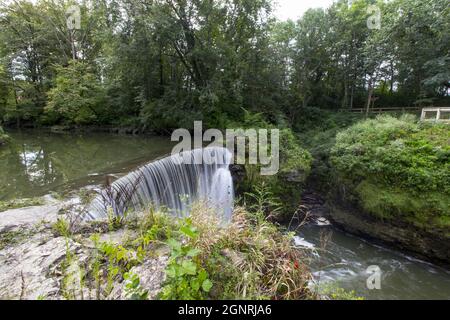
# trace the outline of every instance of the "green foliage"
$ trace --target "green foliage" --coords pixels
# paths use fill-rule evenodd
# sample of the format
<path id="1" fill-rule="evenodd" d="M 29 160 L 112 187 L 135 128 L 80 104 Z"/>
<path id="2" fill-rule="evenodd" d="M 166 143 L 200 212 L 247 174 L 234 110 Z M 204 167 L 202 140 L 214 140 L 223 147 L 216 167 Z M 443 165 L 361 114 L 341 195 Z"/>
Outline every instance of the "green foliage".
<path id="1" fill-rule="evenodd" d="M 39 206 L 44 205 L 45 201 L 41 198 L 32 198 L 28 199 L 17 199 L 6 201 L 0 201 L 0 212 L 13 209 L 25 208 L 26 207 Z"/>
<path id="2" fill-rule="evenodd" d="M 88 205 L 95 197 L 96 193 L 92 190 L 86 189 L 88 188 L 82 188 L 78 193 L 79 198 L 82 205 Z"/>
<path id="3" fill-rule="evenodd" d="M 296 299 L 314 298 L 306 287 L 310 276 L 304 263 L 305 259 L 300 251 L 292 246 L 292 235 L 282 233 L 274 224 L 270 223 L 261 211 L 267 209 L 266 204 L 271 202 L 266 191 L 262 191 L 253 199 L 258 200 L 253 210 L 248 211 L 242 208 L 237 208 L 233 215 L 233 219 L 228 225 L 221 225 L 215 212 L 202 203 L 196 203 L 192 208 L 190 218 L 179 220 L 180 225 L 177 230 L 177 235 L 171 238 L 167 242 L 171 250 L 171 256 L 166 270 L 167 280 L 160 296 L 164 299 Z"/>
<path id="4" fill-rule="evenodd" d="M 312 160 L 311 154 L 306 150 L 301 147 L 299 142 L 297 138 L 294 134 L 291 129 L 282 129 L 280 133 L 280 172 L 283 176 L 283 174 L 299 173 L 303 176 L 295 179 L 300 179 L 300 181 L 305 181 L 309 173 Z"/>
<path id="5" fill-rule="evenodd" d="M 300 251 L 292 246 L 292 235 L 283 233 L 273 224 L 267 220 L 260 211 L 259 206 L 249 211 L 239 208 L 235 211 L 232 223 L 223 230 L 214 229 L 200 238 L 198 246 L 203 248 L 203 255 L 206 259 L 206 267 L 214 284 L 214 288 L 211 294 L 213 298 L 218 299 L 309 299 L 313 297 L 307 288 L 309 274 L 305 266 L 305 258 Z M 202 214 L 194 218 L 197 225 L 210 225 Z M 264 200 L 260 198 L 260 203 L 269 203 L 269 199 Z"/>
<path id="6" fill-rule="evenodd" d="M 332 147 L 336 144 L 336 136 L 339 132 L 352 125 L 358 121 L 363 119 L 363 115 L 346 112 L 336 112 L 315 108 L 305 108 L 302 119 L 295 127 L 296 133 L 298 133 L 299 139 L 301 146 L 309 151 L 313 158 L 310 176 L 314 178 L 308 180 L 310 185 L 325 193 L 330 187 L 331 182 L 330 177 L 332 173 L 329 159 Z"/>
<path id="7" fill-rule="evenodd" d="M 67 238 L 71 236 L 72 232 L 71 231 L 70 225 L 66 220 L 62 218 L 58 218 L 56 222 L 52 224 L 52 228 L 53 232 L 56 236 L 68 237 Z"/>
<path id="8" fill-rule="evenodd" d="M 149 250 L 153 250 L 156 245 L 164 244 L 169 239 L 175 236 L 176 232 L 175 232 L 177 224 L 171 216 L 166 211 L 156 211 L 152 208 L 149 208 L 143 217 L 139 217 L 127 222 L 128 226 L 139 231 L 139 236 L 133 241 L 133 245 L 137 250 L 137 256 L 140 261 L 142 261 L 148 253 Z"/>
<path id="9" fill-rule="evenodd" d="M 281 233 L 279 229 L 265 218 L 261 212 L 271 200 L 263 198 L 270 196 L 264 191 L 254 197 L 261 206 L 256 206 L 248 212 L 239 207 L 229 225 L 221 225 L 214 210 L 202 203 L 193 204 L 191 217 L 181 219 L 163 218 L 163 214 L 150 210 L 135 230 L 142 234 L 135 240 L 114 243 L 101 241 L 99 235 L 93 235 L 94 250 L 87 260 L 79 261 L 75 252 L 69 250 L 69 240 L 67 240 L 66 258 L 60 265 L 62 274 L 61 291 L 66 299 L 84 299 L 83 294 L 88 293 L 91 299 L 91 290 L 95 290 L 95 299 L 109 299 L 116 285 L 120 283 L 126 298 L 136 300 L 145 300 L 149 298 L 149 292 L 142 286 L 138 275 L 130 271 L 132 267 L 142 264 L 144 256 L 158 254 L 160 248 L 165 255 L 170 248 L 170 255 L 166 270 L 166 279 L 158 298 L 163 299 L 309 299 L 314 297 L 307 287 L 310 276 L 305 263 L 306 259 L 299 250 L 292 245 L 292 235 Z M 150 239 L 145 247 L 143 238 Z M 126 226 L 133 227 L 133 222 Z"/>
<path id="10" fill-rule="evenodd" d="M 91 274 L 93 275 L 95 284 L 97 288 L 97 299 L 99 299 L 103 296 L 108 296 L 114 288 L 114 283 L 119 280 L 125 277 L 124 276 L 131 268 L 139 263 L 137 255 L 134 250 L 125 248 L 123 245 L 110 242 L 101 242 L 98 235 L 91 236 L 91 238 L 94 243 L 97 253 L 91 265 Z M 133 290 L 134 285 L 136 280 L 132 276 L 128 275 L 129 279 L 132 282 L 129 290 Z M 135 293 L 139 291 L 143 296 L 145 292 L 141 292 L 137 286 Z M 104 292 L 101 292 L 102 284 L 105 284 Z"/>
<path id="11" fill-rule="evenodd" d="M 282 204 L 280 200 L 273 193 L 263 181 L 261 185 L 256 185 L 252 193 L 247 192 L 245 195 L 246 201 L 249 205 L 249 209 L 255 212 L 255 215 L 259 222 L 260 223 L 266 219 L 278 216 L 282 210 Z"/>
<path id="12" fill-rule="evenodd" d="M 126 296 L 130 298 L 132 300 L 147 300 L 148 298 L 148 291 L 143 289 L 142 288 L 140 284 L 140 280 L 138 275 L 129 272 L 124 274 L 124 279 L 126 282 L 125 288 Z"/>
<path id="13" fill-rule="evenodd" d="M 357 301 L 366 300 L 362 297 L 358 296 L 356 292 L 352 290 L 353 291 L 348 291 L 340 287 L 339 287 L 337 283 L 326 283 L 328 284 L 320 285 L 319 290 L 320 294 L 325 296 L 332 300 L 337 300 L 341 301 L 346 300 L 359 300 Z"/>
<path id="14" fill-rule="evenodd" d="M 166 270 L 167 280 L 162 290 L 160 298 L 166 300 L 197 300 L 206 298 L 213 285 L 206 270 L 202 268 L 200 260 L 198 258 L 202 252 L 191 244 L 198 239 L 198 232 L 189 219 L 186 219 L 179 231 L 185 239 L 186 243 L 173 239 L 169 239 L 167 243 L 171 250 L 171 256 Z"/>
<path id="15" fill-rule="evenodd" d="M 13 245 L 19 243 L 25 239 L 29 235 L 24 231 L 6 231 L 0 233 L 0 250 L 2 250 L 7 247 L 11 245 Z"/>
<path id="16" fill-rule="evenodd" d="M 417 124 L 416 119 L 409 117 L 403 117 L 399 119 L 388 116 L 383 116 L 373 120 L 368 120 L 357 124 L 338 135 L 336 144 L 332 151 L 332 160 L 338 171 L 357 179 L 369 176 L 382 183 L 419 192 L 433 191 L 450 192 L 449 166 L 450 148 L 448 141 L 450 137 L 450 131 L 447 125 L 437 126 L 430 126 Z"/>
<path id="17" fill-rule="evenodd" d="M 101 119 L 102 108 L 104 108 L 105 100 L 105 93 L 100 82 L 97 78 L 92 67 L 85 63 L 77 61 L 71 61 L 67 67 L 58 67 L 56 70 L 57 74 L 55 87 L 48 92 L 49 100 L 46 110 L 50 116 L 61 118 L 64 123 L 75 124 L 91 124 Z"/>
<path id="18" fill-rule="evenodd" d="M 255 186 L 259 186 L 263 184 L 268 188 L 270 192 L 284 204 L 283 210 L 277 211 L 276 218 L 282 220 L 291 218 L 301 201 L 301 195 L 303 188 L 305 182 L 310 173 L 312 161 L 312 156 L 307 150 L 302 148 L 298 140 L 291 129 L 280 129 L 279 170 L 277 174 L 272 176 L 260 176 L 261 165 L 246 165 L 246 178 L 243 184 L 240 188 L 244 192 L 255 192 Z"/>
<path id="19" fill-rule="evenodd" d="M 73 33 L 68 30 L 64 18 L 69 2 L 38 1 L 2 2 L 0 11 L 0 118 L 10 124 L 55 124 L 60 122 L 79 125 L 110 124 L 166 133 L 173 128 L 191 128 L 193 120 L 202 120 L 211 127 L 224 128 L 228 125 L 241 122 L 244 117 L 242 107 L 254 115 L 262 113 L 268 122 L 279 124 L 282 118 L 289 127 L 302 121 L 304 107 L 311 106 L 332 109 L 364 108 L 372 93 L 377 95 L 376 106 L 400 106 L 448 101 L 449 42 L 448 38 L 449 20 L 446 0 L 425 1 L 413 0 L 376 1 L 381 11 L 382 21 L 380 30 L 371 30 L 366 26 L 373 0 L 336 1 L 328 9 L 310 9 L 297 21 L 280 22 L 273 18 L 274 0 L 261 0 L 250 3 L 246 0 L 216 2 L 207 0 L 170 2 L 156 1 L 129 6 L 125 0 L 116 0 L 113 5 L 94 5 L 94 1 L 71 1 L 82 9 L 81 29 Z"/>
<path id="20" fill-rule="evenodd" d="M 450 174 L 450 146 L 448 142 L 450 138 L 450 128 L 445 125 L 437 125 L 419 124 L 415 118 L 408 116 L 404 116 L 398 119 L 390 116 L 380 116 L 375 119 L 363 121 L 338 134 L 335 145 L 331 153 L 331 160 L 333 167 L 342 183 L 349 185 L 365 209 L 374 214 L 382 217 L 389 218 L 405 215 L 421 225 L 425 220 L 443 216 L 449 216 Z"/>

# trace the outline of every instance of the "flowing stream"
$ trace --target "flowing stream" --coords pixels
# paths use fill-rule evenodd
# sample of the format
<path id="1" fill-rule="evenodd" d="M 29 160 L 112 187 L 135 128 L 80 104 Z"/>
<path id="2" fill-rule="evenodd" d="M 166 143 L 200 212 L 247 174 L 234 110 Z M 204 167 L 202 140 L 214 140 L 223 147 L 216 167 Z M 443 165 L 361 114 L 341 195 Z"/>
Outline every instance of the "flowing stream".
<path id="1" fill-rule="evenodd" d="M 232 187 L 227 167 L 218 163 L 207 166 L 192 166 L 188 168 L 167 160 L 155 161 L 170 153 L 172 145 L 167 138 L 149 137 L 132 137 L 97 133 L 83 134 L 57 134 L 35 130 L 19 132 L 8 131 L 13 140 L 12 144 L 0 150 L 0 200 L 38 196 L 61 190 L 76 190 L 84 186 L 105 182 L 105 175 L 112 174 L 123 181 L 135 181 L 129 172 L 141 172 L 145 178 L 140 182 L 137 200 L 151 200 L 178 212 L 190 203 L 194 198 L 213 199 L 223 207 L 230 208 L 232 201 Z M 450 299 L 450 272 L 439 267 L 417 260 L 392 250 L 377 246 L 329 227 L 307 226 L 299 230 L 298 240 L 317 252 L 311 265 L 316 279 L 319 283 L 337 282 L 339 286 L 349 290 L 355 290 L 357 294 L 369 299 Z M 378 265 L 382 272 L 381 290 L 367 290 L 366 283 L 368 276 L 366 270 L 370 265 Z M 324 251 L 319 250 L 324 233 L 332 232 Z M 228 159 L 226 153 L 219 151 L 218 155 Z M 228 208 L 223 213 L 226 217 L 230 212 Z"/>
<path id="2" fill-rule="evenodd" d="M 450 299 L 450 271 L 440 267 L 411 257 L 394 250 L 370 243 L 360 238 L 348 234 L 336 229 L 331 226 L 321 227 L 314 225 L 302 226 L 298 233 L 297 242 L 303 247 L 307 247 L 314 252 L 311 266 L 315 280 L 320 286 L 329 290 L 335 286 L 351 291 L 352 290 L 360 297 L 368 299 Z M 367 286 L 367 280 L 372 274 L 367 272 L 370 266 L 378 266 L 381 272 L 381 290 L 369 290 Z"/>

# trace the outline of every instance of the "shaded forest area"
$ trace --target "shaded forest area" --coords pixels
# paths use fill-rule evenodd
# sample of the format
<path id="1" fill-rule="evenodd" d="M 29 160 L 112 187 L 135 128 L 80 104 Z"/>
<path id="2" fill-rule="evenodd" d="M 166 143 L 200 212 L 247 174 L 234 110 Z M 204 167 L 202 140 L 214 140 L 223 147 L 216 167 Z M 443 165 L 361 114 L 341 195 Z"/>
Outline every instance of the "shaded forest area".
<path id="1" fill-rule="evenodd" d="M 280 22 L 272 16 L 274 3 L 270 0 L 113 0 L 59 1 L 0 1 L 0 124 L 24 126 L 55 125 L 107 125 L 128 126 L 162 132 L 179 127 L 191 127 L 194 120 L 204 120 L 209 127 L 223 128 L 231 123 L 240 122 L 245 110 L 254 113 L 262 113 L 269 122 L 296 126 L 301 120 L 304 107 L 310 106 L 335 110 L 364 108 L 370 103 L 386 107 L 440 104 L 448 104 L 450 80 L 450 21 L 448 0 L 419 1 L 415 0 L 372 1 L 368 0 L 338 1 L 327 9 L 310 9 L 297 21 Z M 67 11 L 73 4 L 80 7 L 80 29 L 72 30 L 67 25 Z M 369 29 L 366 23 L 374 13 L 367 9 L 375 3 L 381 11 L 381 29 Z"/>

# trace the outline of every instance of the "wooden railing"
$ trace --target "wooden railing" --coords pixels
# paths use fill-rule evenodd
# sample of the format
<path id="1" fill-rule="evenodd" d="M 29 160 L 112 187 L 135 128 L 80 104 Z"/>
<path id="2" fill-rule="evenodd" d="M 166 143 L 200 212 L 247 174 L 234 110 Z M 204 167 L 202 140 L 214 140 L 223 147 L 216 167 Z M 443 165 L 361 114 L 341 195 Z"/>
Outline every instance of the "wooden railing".
<path id="1" fill-rule="evenodd" d="M 429 107 L 427 108 L 423 108 L 422 111 L 421 117 L 421 121 L 425 121 L 440 122 L 450 123 L 450 107 Z M 431 118 L 427 118 L 427 113 L 436 113 L 436 116 L 435 116 Z"/>

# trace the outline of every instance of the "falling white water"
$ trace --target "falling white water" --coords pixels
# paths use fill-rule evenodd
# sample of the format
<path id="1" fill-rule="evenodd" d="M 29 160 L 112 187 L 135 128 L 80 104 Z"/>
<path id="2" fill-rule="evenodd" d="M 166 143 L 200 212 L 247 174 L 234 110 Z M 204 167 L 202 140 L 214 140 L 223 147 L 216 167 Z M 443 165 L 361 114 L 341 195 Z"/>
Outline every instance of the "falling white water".
<path id="1" fill-rule="evenodd" d="M 152 205 L 155 209 L 166 208 L 172 214 L 176 216 L 184 216 L 189 214 L 192 204 L 197 201 L 202 201 L 212 208 L 226 221 L 230 220 L 234 203 L 234 194 L 232 177 L 229 169 L 232 159 L 232 155 L 230 151 L 224 148 L 215 147 L 199 149 L 171 156 L 149 164 L 121 178 L 112 184 L 113 200 L 105 201 L 105 191 L 93 201 L 88 214 L 88 219 L 99 219 L 107 217 L 109 208 L 128 208 L 139 210 Z M 132 195 L 130 203 L 125 204 L 123 198 L 116 196 L 127 189 Z M 120 209 L 114 211 L 120 213 Z"/>

